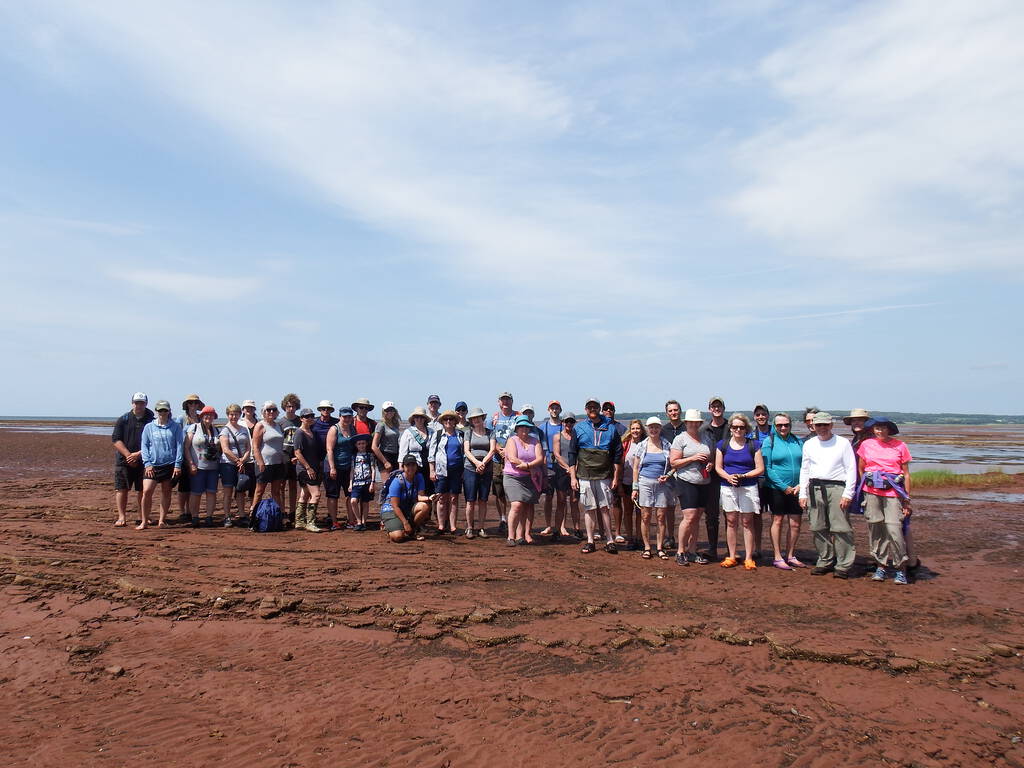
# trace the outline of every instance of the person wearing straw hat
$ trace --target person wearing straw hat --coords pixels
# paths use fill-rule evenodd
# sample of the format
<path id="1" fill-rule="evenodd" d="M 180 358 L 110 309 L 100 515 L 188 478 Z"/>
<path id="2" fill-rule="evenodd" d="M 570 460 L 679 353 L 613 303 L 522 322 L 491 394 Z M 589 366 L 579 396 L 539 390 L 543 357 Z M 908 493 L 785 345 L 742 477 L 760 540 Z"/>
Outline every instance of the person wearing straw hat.
<path id="1" fill-rule="evenodd" d="M 433 495 L 433 485 L 429 478 L 429 451 L 432 432 L 428 426 L 429 418 L 427 411 L 422 406 L 417 406 L 408 416 L 409 425 L 401 434 L 399 444 L 399 457 L 403 464 L 406 457 L 411 456 L 416 460 L 417 464 L 424 476 L 425 489 L 428 495 Z"/>
<path id="2" fill-rule="evenodd" d="M 373 435 L 376 424 L 376 421 L 367 416 L 375 407 L 366 397 L 360 397 L 351 403 L 351 407 L 355 415 L 354 424 L 357 434 L 362 434 Z"/>
<path id="3" fill-rule="evenodd" d="M 912 457 L 905 443 L 893 437 L 899 433 L 898 425 L 882 416 L 868 420 L 863 428 L 874 436 L 863 439 L 857 449 L 859 475 L 862 479 L 860 485 L 864 500 L 863 513 L 868 526 L 869 549 L 877 567 L 872 577 L 874 581 L 885 581 L 892 570 L 895 585 L 908 585 L 907 566 L 909 560 L 904 532 L 908 530 L 911 513 L 911 483 L 910 464 Z"/>
<path id="4" fill-rule="evenodd" d="M 447 410 L 440 414 L 439 419 L 442 429 L 435 431 L 430 440 L 431 447 L 428 455 L 429 473 L 438 497 L 437 510 L 438 534 L 456 533 L 458 497 L 462 487 L 465 456 L 464 435 L 456 429 L 459 417 L 455 411 Z"/>
<path id="5" fill-rule="evenodd" d="M 858 408 L 853 408 L 849 415 L 843 418 L 844 424 L 851 427 L 851 444 L 855 452 L 862 441 L 872 436 L 870 429 L 866 429 L 866 423 L 871 417 L 870 412 L 864 409 Z"/>
<path id="6" fill-rule="evenodd" d="M 681 517 L 679 521 L 676 560 L 677 565 L 687 565 L 692 562 L 702 565 L 709 564 L 710 558 L 696 550 L 700 519 L 707 506 L 712 479 L 714 448 L 710 435 L 702 429 L 703 423 L 702 415 L 699 409 L 687 409 L 682 419 L 684 430 L 677 434 L 671 445 L 670 462 L 676 478 L 675 489 L 678 499 Z"/>
<path id="7" fill-rule="evenodd" d="M 476 407 L 468 413 L 469 428 L 464 431 L 464 450 L 465 462 L 463 474 L 463 487 L 466 503 L 467 528 L 466 538 L 474 538 L 474 530 L 483 538 L 487 538 L 485 527 L 487 501 L 493 477 L 492 466 L 492 459 L 496 451 L 496 443 L 492 431 L 485 425 L 486 415 L 482 408 Z"/>
<path id="8" fill-rule="evenodd" d="M 184 465 L 177 481 L 179 510 L 180 508 L 179 522 L 192 522 L 191 503 L 191 476 Z M 182 414 L 177 420 L 182 429 L 182 434 L 186 433 L 189 427 L 200 422 L 199 413 L 205 405 L 197 393 L 186 395 L 182 403 Z"/>
<path id="9" fill-rule="evenodd" d="M 814 436 L 804 442 L 802 451 L 799 498 L 800 507 L 807 511 L 818 558 L 816 566 L 811 570 L 811 575 L 822 575 L 832 572 L 835 578 L 848 579 L 856 554 L 849 510 L 855 490 L 857 475 L 856 459 L 849 440 L 833 433 L 833 418 L 828 412 L 820 411 L 813 415 Z"/>
<path id="10" fill-rule="evenodd" d="M 136 490 L 139 510 L 142 511 L 144 468 L 141 451 L 142 434 L 147 424 L 156 418 L 154 413 L 148 407 L 148 395 L 137 391 L 132 398 L 132 408 L 116 421 L 112 433 L 112 441 L 115 454 L 115 470 L 114 474 L 116 519 L 114 527 L 124 527 L 126 523 L 127 502 L 129 490 Z"/>
<path id="11" fill-rule="evenodd" d="M 657 536 L 657 556 L 665 561 L 670 557 L 665 551 L 666 525 L 665 510 L 668 505 L 670 487 L 669 483 L 671 444 L 661 436 L 662 426 L 660 417 L 652 416 L 646 420 L 646 437 L 639 441 L 632 450 L 633 481 L 631 485 L 631 502 L 641 509 L 640 531 L 643 542 L 642 558 L 648 559 L 652 557 L 649 531 L 651 512 L 656 510 L 658 527 Z"/>

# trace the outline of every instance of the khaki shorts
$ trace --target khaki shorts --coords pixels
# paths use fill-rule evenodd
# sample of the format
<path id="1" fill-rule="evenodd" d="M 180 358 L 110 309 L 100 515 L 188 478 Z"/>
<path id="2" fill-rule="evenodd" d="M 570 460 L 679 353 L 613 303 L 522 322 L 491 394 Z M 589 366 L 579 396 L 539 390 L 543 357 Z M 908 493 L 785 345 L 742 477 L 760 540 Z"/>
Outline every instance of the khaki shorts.
<path id="1" fill-rule="evenodd" d="M 723 512 L 737 512 L 752 514 L 760 514 L 760 505 L 758 485 L 749 486 L 721 486 L 720 497 L 720 507 Z"/>
<path id="2" fill-rule="evenodd" d="M 580 501 L 586 511 L 594 510 L 600 508 L 611 508 L 613 497 L 610 479 L 587 480 L 579 479 L 579 485 Z"/>

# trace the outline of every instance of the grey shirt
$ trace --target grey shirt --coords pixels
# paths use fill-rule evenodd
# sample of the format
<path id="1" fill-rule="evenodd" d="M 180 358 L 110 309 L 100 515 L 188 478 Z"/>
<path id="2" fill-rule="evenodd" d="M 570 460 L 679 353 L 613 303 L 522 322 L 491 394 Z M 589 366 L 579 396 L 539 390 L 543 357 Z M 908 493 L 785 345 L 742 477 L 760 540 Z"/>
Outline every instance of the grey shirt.
<path id="1" fill-rule="evenodd" d="M 191 436 L 189 451 L 189 461 L 202 470 L 218 469 L 219 463 L 219 437 L 217 428 L 213 427 L 213 439 L 209 441 L 201 423 L 192 425 L 188 428 L 188 432 Z M 211 460 L 206 457 L 207 449 L 211 446 L 215 446 L 217 453 L 217 457 Z"/>
<path id="2" fill-rule="evenodd" d="M 485 427 L 485 435 L 477 435 L 472 429 L 466 429 L 464 433 L 466 439 L 469 443 L 470 451 L 477 461 L 483 461 L 490 449 L 490 443 L 492 435 L 492 431 Z M 467 457 L 464 462 L 465 469 L 471 471 L 476 471 L 476 465 L 472 464 Z"/>
<path id="3" fill-rule="evenodd" d="M 671 446 L 673 450 L 679 450 L 684 458 L 689 458 L 704 451 L 711 461 L 715 453 L 709 437 L 702 433 L 700 441 L 693 438 L 685 430 L 672 441 Z M 706 485 L 711 481 L 710 472 L 706 477 L 702 470 L 705 465 L 700 462 L 692 462 L 676 469 L 676 477 L 686 482 L 697 485 Z"/>
<path id="4" fill-rule="evenodd" d="M 375 427 L 374 433 L 380 436 L 378 442 L 380 451 L 385 454 L 392 454 L 397 455 L 399 451 L 399 445 L 401 428 L 391 428 L 381 420 Z"/>
<path id="5" fill-rule="evenodd" d="M 280 427 L 275 423 L 268 424 L 265 420 L 261 422 L 264 428 L 260 452 L 264 463 L 268 465 L 281 464 L 285 463 L 284 444 L 284 434 Z"/>

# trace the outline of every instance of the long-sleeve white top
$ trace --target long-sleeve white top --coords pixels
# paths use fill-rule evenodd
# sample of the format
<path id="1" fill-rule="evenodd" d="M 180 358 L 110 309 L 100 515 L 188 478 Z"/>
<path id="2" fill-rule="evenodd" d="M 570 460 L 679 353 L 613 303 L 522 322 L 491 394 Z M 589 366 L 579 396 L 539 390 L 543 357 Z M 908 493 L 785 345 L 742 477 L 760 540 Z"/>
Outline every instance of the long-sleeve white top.
<path id="1" fill-rule="evenodd" d="M 857 468 L 856 459 L 850 441 L 845 437 L 834 435 L 824 442 L 816 436 L 810 438 L 803 445 L 803 449 L 799 483 L 799 499 L 808 498 L 810 480 L 821 480 L 842 481 L 844 485 L 843 498 L 849 499 L 853 497 L 857 479 Z"/>

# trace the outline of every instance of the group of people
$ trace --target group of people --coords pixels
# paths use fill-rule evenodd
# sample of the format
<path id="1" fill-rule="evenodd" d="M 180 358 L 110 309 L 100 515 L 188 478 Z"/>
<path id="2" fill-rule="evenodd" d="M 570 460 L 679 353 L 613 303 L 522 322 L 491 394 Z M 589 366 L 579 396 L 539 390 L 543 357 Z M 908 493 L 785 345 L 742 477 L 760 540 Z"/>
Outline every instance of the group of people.
<path id="1" fill-rule="evenodd" d="M 457 534 L 461 495 L 465 538 L 487 538 L 487 503 L 493 495 L 499 531 L 508 547 L 533 545 L 536 508 L 543 498 L 544 529 L 537 534 L 553 541 L 572 536 L 582 541 L 582 554 L 637 549 L 643 558 L 674 559 L 679 566 L 712 563 L 754 571 L 761 561 L 764 517 L 770 516 L 771 566 L 785 571 L 810 567 L 797 557 L 796 548 L 805 511 L 818 557 L 810 573 L 848 579 L 856 555 L 850 513 L 864 513 L 876 580 L 904 584 L 919 562 L 912 551 L 909 452 L 895 423 L 857 408 L 842 420 L 851 428 L 850 438 L 834 434 L 834 417 L 813 407 L 805 410 L 806 436 L 795 436 L 788 413 L 771 414 L 764 404 L 726 418 L 724 400 L 716 395 L 708 401 L 709 418 L 670 399 L 662 416 L 617 422 L 615 402 L 587 398 L 580 419 L 553 399 L 539 425 L 532 404 L 515 409 L 511 392 L 499 392 L 494 413 L 459 402 L 443 412 L 438 394 L 410 412 L 404 427 L 393 402 L 384 402 L 379 423 L 369 416 L 376 406 L 364 397 L 338 410 L 330 400 L 320 401 L 315 412 L 289 392 L 278 404 L 265 401 L 258 417 L 254 400 L 226 406 L 227 423 L 217 427 L 218 412 L 193 393 L 183 400 L 181 416 L 172 419 L 170 402 L 160 399 L 150 411 L 145 393 L 134 394 L 131 408 L 114 425 L 116 526 L 126 526 L 128 491 L 139 493 L 140 530 L 150 527 L 154 494 L 161 489 L 157 526 L 167 526 L 173 486 L 178 488 L 182 521 L 212 526 L 219 487 L 226 527 L 249 522 L 266 492 L 282 508 L 289 526 L 306 531 L 367 530 L 371 502 L 379 495 L 379 524 L 392 542 L 425 538 L 433 517 L 432 535 Z M 726 557 L 719 559 L 720 519 L 724 516 Z M 702 517 L 708 545 L 697 549 Z M 317 516 L 321 498 L 326 499 L 326 522 Z"/>

